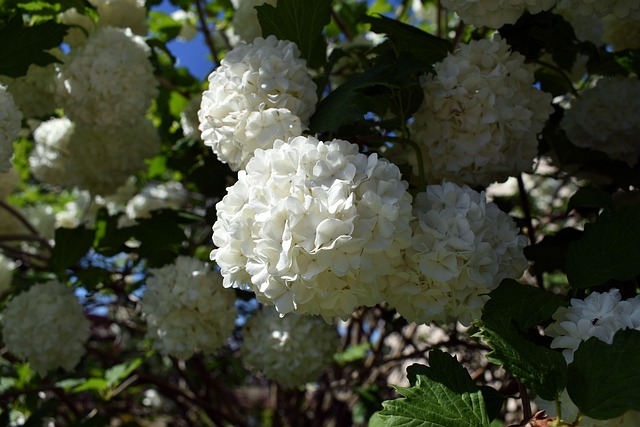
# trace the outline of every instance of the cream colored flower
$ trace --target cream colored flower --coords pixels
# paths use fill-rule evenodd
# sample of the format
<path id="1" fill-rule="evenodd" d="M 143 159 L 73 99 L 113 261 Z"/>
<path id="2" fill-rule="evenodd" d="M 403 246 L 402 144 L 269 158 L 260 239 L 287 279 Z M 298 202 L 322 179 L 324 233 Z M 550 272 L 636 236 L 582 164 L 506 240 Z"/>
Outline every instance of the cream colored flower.
<path id="1" fill-rule="evenodd" d="M 239 36 L 244 41 L 249 42 L 253 42 L 254 39 L 262 36 L 262 30 L 260 25 L 255 7 L 264 4 L 275 6 L 277 5 L 277 0 L 238 0 L 236 8 L 232 20 L 232 24 L 235 34 Z"/>
<path id="2" fill-rule="evenodd" d="M 544 10 L 548 10 L 556 4 L 557 0 L 442 0 L 442 5 L 452 11 L 455 11 L 466 24 L 470 24 L 478 27 L 485 26 L 495 28 L 499 28 L 506 24 L 514 24 L 522 14 L 526 11 L 532 14 L 538 13 Z"/>

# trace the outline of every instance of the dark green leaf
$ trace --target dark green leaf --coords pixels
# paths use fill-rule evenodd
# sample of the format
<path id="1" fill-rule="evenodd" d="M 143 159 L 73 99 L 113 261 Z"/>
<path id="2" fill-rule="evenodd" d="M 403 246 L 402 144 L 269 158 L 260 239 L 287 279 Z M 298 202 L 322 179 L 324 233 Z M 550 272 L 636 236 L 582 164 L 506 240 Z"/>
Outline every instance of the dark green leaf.
<path id="1" fill-rule="evenodd" d="M 529 285 L 524 285 L 512 279 L 504 279 L 498 287 L 489 293 L 490 298 L 483 308 L 482 319 L 485 323 L 488 319 L 509 323 L 513 320 L 522 332 L 549 319 L 558 308 L 564 304 L 563 299 L 554 294 Z"/>
<path id="2" fill-rule="evenodd" d="M 319 68 L 326 62 L 326 42 L 322 34 L 323 29 L 330 21 L 332 0 L 279 0 L 275 7 L 268 4 L 257 6 L 258 17 L 264 38 L 272 34 L 281 40 L 288 40 L 296 43 L 300 50 L 302 57 L 306 59 L 309 68 Z"/>
<path id="3" fill-rule="evenodd" d="M 382 16 L 376 17 L 369 16 L 363 21 L 371 24 L 371 31 L 386 34 L 393 44 L 398 57 L 402 51 L 410 53 L 413 57 L 418 59 L 425 68 L 430 67 L 435 63 L 444 59 L 451 49 L 451 44 L 446 40 L 437 37 L 412 26 L 393 19 Z"/>
<path id="4" fill-rule="evenodd" d="M 105 378 L 108 387 L 112 387 L 116 385 L 127 377 L 136 369 L 140 366 L 142 362 L 142 358 L 136 358 L 136 359 L 116 365 L 110 368 L 105 371 Z"/>
<path id="5" fill-rule="evenodd" d="M 574 90 L 572 83 L 568 76 L 562 72 L 548 67 L 540 67 L 535 72 L 535 81 L 539 82 L 543 91 L 551 93 L 554 97 L 572 93 Z"/>
<path id="6" fill-rule="evenodd" d="M 51 269 L 59 274 L 63 273 L 64 270 L 76 264 L 91 248 L 93 244 L 95 236 L 95 231 L 91 229 L 87 229 L 83 227 L 79 227 L 74 229 L 58 228 L 55 232 L 55 246 L 53 250 L 50 262 Z"/>
<path id="7" fill-rule="evenodd" d="M 337 363 L 341 364 L 345 364 L 357 361 L 364 359 L 369 350 L 371 346 L 369 343 L 361 343 L 361 344 L 348 348 L 342 352 L 334 354 L 334 359 Z"/>
<path id="8" fill-rule="evenodd" d="M 438 350 L 432 350 L 429 354 L 430 367 L 414 367 L 411 375 L 415 375 L 414 386 L 408 388 L 396 387 L 397 391 L 406 397 L 390 401 L 383 402 L 383 408 L 374 419 L 380 425 L 381 420 L 385 426 L 396 426 L 411 427 L 415 426 L 480 427 L 486 427 L 490 425 L 482 393 L 478 387 L 474 384 L 466 370 L 457 361 L 454 357 Z"/>
<path id="9" fill-rule="evenodd" d="M 574 361 L 569 365 L 567 390 L 572 400 L 585 415 L 597 419 L 606 419 L 619 416 L 629 410 L 640 411 L 640 331 L 627 329 L 618 331 L 611 345 L 594 337 L 582 343 L 574 354 Z"/>
<path id="10" fill-rule="evenodd" d="M 33 64 L 43 66 L 59 61 L 52 55 L 45 51 L 60 45 L 66 33 L 68 26 L 51 21 L 47 21 L 41 24 L 30 27 L 24 27 L 21 15 L 15 15 L 4 27 L 0 28 L 0 75 L 5 75 L 13 78 L 25 75 L 29 66 Z"/>
<path id="11" fill-rule="evenodd" d="M 628 280 L 640 274 L 640 205 L 628 207 L 614 213 L 606 210 L 599 216 L 595 223 L 586 225 L 583 237 L 569 246 L 566 270 L 570 285 L 575 288 L 587 288 L 603 284 L 609 280 Z"/>
<path id="12" fill-rule="evenodd" d="M 568 203 L 567 211 L 577 208 L 582 208 L 586 207 L 591 208 L 603 208 L 614 209 L 614 204 L 612 198 L 608 193 L 600 189 L 592 187 L 582 187 L 571 197 Z"/>
<path id="13" fill-rule="evenodd" d="M 533 246 L 529 246 L 524 249 L 524 253 L 528 260 L 533 261 L 532 272 L 535 274 L 546 272 L 553 272 L 557 270 L 564 271 L 566 263 L 566 256 L 569 245 L 572 241 L 578 240 L 582 236 L 583 232 L 573 228 L 564 228 L 556 233 L 547 235 L 539 242 Z"/>

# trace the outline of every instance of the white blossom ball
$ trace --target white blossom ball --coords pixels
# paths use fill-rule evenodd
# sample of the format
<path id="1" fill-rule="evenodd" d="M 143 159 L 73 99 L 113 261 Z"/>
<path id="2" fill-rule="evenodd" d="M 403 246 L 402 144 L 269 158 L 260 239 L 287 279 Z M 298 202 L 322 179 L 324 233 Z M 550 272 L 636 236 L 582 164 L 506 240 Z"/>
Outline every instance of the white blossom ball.
<path id="1" fill-rule="evenodd" d="M 90 3 L 97 8 L 99 17 L 98 22 L 98 28 L 109 27 L 130 28 L 133 33 L 142 36 L 146 36 L 148 31 L 148 26 L 146 20 L 145 0 L 90 0 Z"/>
<path id="2" fill-rule="evenodd" d="M 198 129 L 199 124 L 198 113 L 200 107 L 201 101 L 201 96 L 191 98 L 188 103 L 184 109 L 180 114 L 180 123 L 185 137 L 194 138 L 200 138 L 200 133 Z"/>
<path id="3" fill-rule="evenodd" d="M 523 250 L 527 243 L 525 236 L 521 235 L 513 220 L 493 203 L 487 203 L 484 192 L 479 193 L 467 186 L 459 186 L 450 182 L 446 182 L 441 185 L 428 185 L 425 192 L 418 194 L 414 202 L 412 229 L 412 245 L 405 253 L 406 267 L 399 269 L 393 284 L 387 288 L 387 302 L 409 321 L 428 324 L 432 322 L 442 323 L 457 320 L 466 325 L 480 318 L 482 308 L 487 300 L 487 294 L 506 278 L 519 279 L 528 265 Z"/>
<path id="4" fill-rule="evenodd" d="M 543 128 L 546 120 L 553 111 L 550 94 L 538 90 L 532 86 L 534 82 L 533 67 L 524 63 L 525 57 L 516 52 L 511 52 L 508 44 L 497 33 L 492 40 L 485 39 L 461 45 L 459 50 L 435 65 L 435 74 L 423 77 L 421 84 L 424 90 L 424 99 L 420 109 L 416 112 L 410 129 L 413 138 L 423 150 L 423 161 L 428 181 L 439 182 L 445 179 L 462 184 L 486 186 L 495 181 L 504 181 L 510 176 L 530 170 L 537 151 L 538 142 L 537 135 Z M 414 155 L 409 158 L 415 168 L 417 161 Z"/>
<path id="5" fill-rule="evenodd" d="M 30 118 L 48 116 L 52 114 L 57 106 L 55 102 L 56 86 L 56 64 L 52 63 L 45 66 L 39 66 L 35 64 L 30 65 L 27 71 L 26 75 L 12 79 L 3 77 L 2 82 L 7 85 L 7 89 L 12 95 L 15 103 L 24 116 Z M 61 58 L 63 54 L 59 52 L 50 52 L 55 56 Z"/>
<path id="6" fill-rule="evenodd" d="M 260 302 L 271 304 L 281 313 L 319 314 L 326 318 L 337 316 L 348 317 L 357 306 L 371 306 L 382 301 L 382 290 L 402 259 L 401 251 L 410 245 L 411 197 L 397 167 L 374 154 L 368 157 L 358 152 L 358 146 L 342 140 L 322 142 L 312 137 L 300 136 L 285 142 L 278 139 L 271 150 L 258 149 L 245 170 L 239 172 L 238 180 L 216 206 L 217 220 L 213 227 L 213 240 L 218 249 L 213 250 L 211 256 L 220 266 L 226 287 L 249 287 Z"/>
<path id="7" fill-rule="evenodd" d="M 188 195 L 186 188 L 179 182 L 171 182 L 151 184 L 142 189 L 141 191 L 128 201 L 125 207 L 125 215 L 126 221 L 119 226 L 134 224 L 136 219 L 148 218 L 151 217 L 151 212 L 160 209 L 179 209 L 186 203 Z"/>
<path id="8" fill-rule="evenodd" d="M 34 131 L 35 146 L 30 156 L 29 160 L 34 176 L 43 182 L 53 185 L 74 186 L 88 190 L 93 194 L 106 195 L 114 193 L 130 176 L 146 169 L 145 160 L 158 153 L 160 146 L 159 134 L 151 121 L 141 117 L 131 126 L 100 129 L 85 125 L 75 124 L 67 118 L 53 119 L 42 124 Z"/>
<path id="9" fill-rule="evenodd" d="M 640 20 L 636 19 L 620 19 L 610 16 L 608 16 L 604 21 L 604 32 L 603 41 L 607 44 L 611 45 L 614 50 L 635 49 L 640 49 Z"/>
<path id="10" fill-rule="evenodd" d="M 581 342 L 585 341 L 592 337 L 596 337 L 607 344 L 611 344 L 617 331 L 623 329 L 633 329 L 640 330 L 640 298 L 636 298 L 622 301 L 619 289 L 612 289 L 605 293 L 593 292 L 583 300 L 572 298 L 569 307 L 560 307 L 553 315 L 554 322 L 545 331 L 546 335 L 554 337 L 550 347 L 563 349 L 563 355 L 568 364 L 573 361 L 574 354 Z"/>
<path id="11" fill-rule="evenodd" d="M 72 26 L 68 30 L 63 40 L 71 49 L 75 49 L 85 43 L 87 35 L 95 31 L 97 27 L 97 23 L 90 17 L 81 13 L 75 8 L 70 8 L 58 15 L 61 23 Z"/>
<path id="12" fill-rule="evenodd" d="M 577 13 L 586 16 L 594 15 L 602 17 L 612 14 L 621 19 L 630 18 L 640 20 L 640 1 L 636 0 L 608 0 L 604 1 L 594 0 L 563 0 L 563 4 Z"/>
<path id="13" fill-rule="evenodd" d="M 583 90 L 579 97 L 571 102 L 571 107 L 565 111 L 561 124 L 571 142 L 580 147 L 589 148 L 606 153 L 610 158 L 626 162 L 630 166 L 634 166 L 637 162 L 640 155 L 640 145 L 637 140 L 640 135 L 640 117 L 637 113 L 640 109 L 640 81 L 634 78 L 616 77 L 598 79 L 597 86 Z"/>
<path id="14" fill-rule="evenodd" d="M 157 92 L 153 68 L 149 60 L 150 50 L 142 38 L 134 34 L 128 29 L 104 27 L 91 34 L 83 46 L 71 52 L 68 59 L 60 68 L 58 76 L 58 90 L 59 100 L 67 116 L 75 122 L 103 128 L 132 125 L 144 115 Z"/>
<path id="15" fill-rule="evenodd" d="M 13 271 L 16 266 L 13 260 L 0 253 L 0 295 L 1 295 L 10 289 L 11 284 L 13 275 Z"/>
<path id="16" fill-rule="evenodd" d="M 15 190 L 17 186 L 19 178 L 15 168 L 11 167 L 7 172 L 0 172 L 0 200 L 3 200 Z"/>
<path id="17" fill-rule="evenodd" d="M 334 327 L 318 317 L 291 314 L 281 317 L 270 307 L 266 307 L 256 313 L 247 323 L 244 328 L 244 340 L 242 350 L 244 361 L 249 365 L 261 371 L 270 379 L 288 388 L 294 388 L 317 379 L 324 370 L 330 366 L 339 343 L 338 335 Z"/>
<path id="18" fill-rule="evenodd" d="M 74 133 L 75 126 L 67 117 L 55 118 L 41 123 L 33 132 L 34 145 L 29 157 L 29 162 L 31 171 L 35 178 L 44 183 L 52 185 L 64 185 L 68 183 L 70 179 L 69 174 L 69 165 L 73 160 L 69 151 L 69 143 Z"/>
<path id="19" fill-rule="evenodd" d="M 218 272 L 213 270 L 205 263 L 195 258 L 180 256 L 172 263 L 156 269 L 151 269 L 142 303 L 142 308 L 148 327 L 147 337 L 154 340 L 154 347 L 164 354 L 185 358 L 191 357 L 195 351 L 200 350 L 206 354 L 212 354 L 225 344 L 226 340 L 232 333 L 236 316 L 234 291 L 225 289 L 222 285 L 222 278 Z"/>
<path id="20" fill-rule="evenodd" d="M 604 21 L 602 17 L 590 14 L 591 15 L 585 15 L 581 14 L 576 10 L 572 8 L 571 0 L 560 0 L 557 5 L 553 10 L 554 14 L 561 15 L 572 27 L 578 40 L 585 41 L 589 41 L 599 46 L 602 42 L 604 27 Z"/>
<path id="21" fill-rule="evenodd" d="M 273 6 L 277 6 L 277 0 L 239 0 L 232 19 L 232 25 L 235 33 L 244 41 L 251 42 L 257 37 L 262 37 L 262 29 L 258 19 L 256 6 L 267 4 Z"/>
<path id="22" fill-rule="evenodd" d="M 442 0 L 442 5 L 446 8 L 457 13 L 466 24 L 470 24 L 479 27 L 485 26 L 495 28 L 499 28 L 506 24 L 514 24 L 522 14 L 526 11 L 533 14 L 550 9 L 556 4 L 557 0 Z"/>
<path id="23" fill-rule="evenodd" d="M 90 323 L 86 317 L 82 306 L 74 294 L 73 289 L 57 281 L 50 281 L 34 285 L 8 302 L 2 314 L 2 335 L 7 349 L 18 356 L 27 359 L 33 369 L 42 376 L 55 369 L 61 367 L 68 371 L 72 371 L 86 351 L 84 345 L 88 339 Z"/>
<path id="24" fill-rule="evenodd" d="M 4 173 L 8 172 L 11 166 L 11 158 L 13 154 L 13 142 L 17 137 L 21 127 L 22 114 L 16 105 L 11 94 L 7 91 L 6 86 L 0 84 L 0 173 Z"/>
<path id="25" fill-rule="evenodd" d="M 243 169 L 257 148 L 272 148 L 274 140 L 299 136 L 315 110 L 317 98 L 315 85 L 295 43 L 276 39 L 273 35 L 266 39 L 258 38 L 251 44 L 242 43 L 226 54 L 219 67 L 209 76 L 209 88 L 203 94 L 198 115 L 203 142 L 209 146 L 222 162 L 228 163 L 233 170 Z"/>

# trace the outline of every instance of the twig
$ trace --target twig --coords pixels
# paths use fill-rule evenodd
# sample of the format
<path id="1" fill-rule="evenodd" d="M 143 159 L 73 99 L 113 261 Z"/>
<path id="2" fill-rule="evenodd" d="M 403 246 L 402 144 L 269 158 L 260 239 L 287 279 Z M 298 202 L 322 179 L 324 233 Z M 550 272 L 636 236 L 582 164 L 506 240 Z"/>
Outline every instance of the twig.
<path id="1" fill-rule="evenodd" d="M 218 51 L 216 47 L 210 30 L 206 20 L 206 13 L 205 9 L 203 5 L 203 0 L 196 0 L 195 5 L 197 10 L 199 22 L 202 29 L 204 35 L 205 41 L 211 53 L 216 67 L 219 65 L 219 56 Z"/>

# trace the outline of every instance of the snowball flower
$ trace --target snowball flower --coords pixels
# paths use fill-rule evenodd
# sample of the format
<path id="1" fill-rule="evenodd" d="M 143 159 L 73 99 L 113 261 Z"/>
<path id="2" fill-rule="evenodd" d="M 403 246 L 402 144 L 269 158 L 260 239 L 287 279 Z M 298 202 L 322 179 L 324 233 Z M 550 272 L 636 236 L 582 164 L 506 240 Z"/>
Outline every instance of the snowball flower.
<path id="1" fill-rule="evenodd" d="M 425 192 L 417 194 L 414 204 L 412 228 L 413 232 L 412 245 L 405 253 L 406 268 L 400 268 L 394 279 L 394 284 L 387 288 L 386 301 L 409 321 L 420 323 L 459 321 L 466 325 L 480 317 L 488 293 L 506 278 L 517 279 L 521 277 L 528 264 L 523 252 L 527 239 L 519 233 L 514 221 L 493 203 L 487 203 L 484 192 L 479 193 L 468 187 L 446 182 L 441 185 L 428 185 Z"/>
<path id="2" fill-rule="evenodd" d="M 55 102 L 56 84 L 56 64 L 52 63 L 43 67 L 35 64 L 30 65 L 25 76 L 14 78 L 2 78 L 2 82 L 7 84 L 7 89 L 12 95 L 16 105 L 22 113 L 24 117 L 39 117 L 51 115 L 57 106 Z M 57 49 L 49 52 L 60 59 L 63 57 L 62 52 Z"/>
<path id="3" fill-rule="evenodd" d="M 599 79 L 595 87 L 584 90 L 579 98 L 572 101 L 571 108 L 566 111 L 561 124 L 571 142 L 580 147 L 590 148 L 606 153 L 610 158 L 626 162 L 630 166 L 634 166 L 637 162 L 640 155 L 640 146 L 637 139 L 640 134 L 640 117 L 637 113 L 640 109 L 640 83 L 637 79 L 620 77 L 612 77 Z"/>
<path id="4" fill-rule="evenodd" d="M 11 158 L 13 154 L 13 142 L 17 137 L 21 127 L 22 114 L 18 109 L 11 94 L 7 91 L 5 86 L 0 85 L 0 173 L 4 173 L 8 172 L 11 166 Z"/>
<path id="5" fill-rule="evenodd" d="M 630 18 L 640 20 L 640 2 L 637 0 L 608 0 L 604 1 L 592 0 L 563 0 L 563 5 L 575 11 L 575 13 L 587 16 L 594 15 L 602 17 L 612 14 L 621 19 Z"/>
<path id="6" fill-rule="evenodd" d="M 179 209 L 186 203 L 188 192 L 180 182 L 168 182 L 166 183 L 151 184 L 145 187 L 141 192 L 137 194 L 126 204 L 125 211 L 127 221 L 121 225 L 135 223 L 135 219 L 146 218 L 150 217 L 152 211 L 162 209 Z"/>
<path id="7" fill-rule="evenodd" d="M 90 0 L 91 4 L 96 7 L 99 14 L 98 27 L 109 27 L 130 28 L 133 33 L 142 36 L 146 36 L 148 31 L 148 26 L 146 20 L 145 0 Z"/>
<path id="8" fill-rule="evenodd" d="M 267 4 L 273 6 L 277 6 L 277 0 L 239 0 L 232 19 L 232 25 L 235 33 L 244 41 L 251 42 L 257 37 L 262 36 L 262 29 L 260 25 L 255 7 L 260 5 Z"/>
<path id="9" fill-rule="evenodd" d="M 525 57 L 516 52 L 511 52 L 508 44 L 497 33 L 492 40 L 484 39 L 461 45 L 459 50 L 435 65 L 435 74 L 426 76 L 421 81 L 424 92 L 424 99 L 420 108 L 415 114 L 411 129 L 412 137 L 421 146 L 428 180 L 438 182 L 445 179 L 462 184 L 486 186 L 495 181 L 504 181 L 510 176 L 530 169 L 537 153 L 538 135 L 552 111 L 551 96 L 532 87 L 534 81 L 533 68 L 524 62 Z M 410 161 L 416 166 L 417 160 L 412 156 Z"/>
<path id="10" fill-rule="evenodd" d="M 317 317 L 290 314 L 281 318 L 276 311 L 270 307 L 266 307 L 254 315 L 246 324 L 244 330 L 244 340 L 242 350 L 244 361 L 249 365 L 261 371 L 271 380 L 275 381 L 288 388 L 293 388 L 317 379 L 324 369 L 330 366 L 339 342 L 335 328 Z"/>
<path id="11" fill-rule="evenodd" d="M 270 149 L 276 139 L 286 139 L 300 135 L 314 111 L 317 99 L 316 86 L 309 74 L 305 60 L 300 58 L 300 53 L 294 42 L 277 40 L 273 35 L 266 39 L 258 38 L 251 44 L 242 43 L 228 53 L 219 66 L 209 77 L 209 89 L 203 93 L 198 117 L 203 141 L 209 146 L 222 162 L 228 163 L 233 170 L 243 169 L 257 148 Z"/>
<path id="12" fill-rule="evenodd" d="M 563 354 L 567 363 L 571 363 L 575 352 L 578 348 L 581 342 L 585 341 L 592 337 L 596 337 L 601 341 L 611 344 L 617 331 L 628 328 L 640 330 L 640 298 L 622 301 L 619 290 L 613 289 L 605 293 L 593 292 L 583 300 L 572 298 L 569 307 L 560 307 L 553 315 L 554 323 L 547 327 L 546 334 L 554 338 L 551 344 L 551 348 L 563 348 Z"/>
<path id="13" fill-rule="evenodd" d="M 131 126 L 99 130 L 85 125 L 75 125 L 65 118 L 51 120 L 40 125 L 33 134 L 36 144 L 29 160 L 34 175 L 39 179 L 53 185 L 77 186 L 90 191 L 94 194 L 108 195 L 114 192 L 132 175 L 146 168 L 144 160 L 156 154 L 159 150 L 159 137 L 155 128 L 149 120 L 142 118 Z"/>
<path id="14" fill-rule="evenodd" d="M 4 342 L 10 352 L 27 359 L 33 369 L 42 376 L 60 366 L 69 371 L 75 367 L 85 352 L 84 345 L 89 336 L 89 322 L 81 305 L 74 294 L 73 289 L 57 281 L 49 281 L 34 285 L 8 302 L 2 314 L 2 334 Z"/>
<path id="15" fill-rule="evenodd" d="M 58 76 L 58 93 L 60 102 L 67 116 L 75 122 L 106 128 L 116 126 L 129 126 L 135 124 L 146 112 L 157 92 L 153 68 L 149 60 L 150 50 L 142 38 L 133 34 L 130 29 L 124 29 L 105 27 L 91 34 L 83 46 L 73 51 L 66 62 L 60 68 Z"/>
<path id="16" fill-rule="evenodd" d="M 201 101 L 201 97 L 198 96 L 193 98 L 189 101 L 187 105 L 184 109 L 180 114 L 180 123 L 185 137 L 194 138 L 200 138 L 200 133 L 198 129 L 199 123 L 198 116 L 198 112 L 200 107 Z"/>
<path id="17" fill-rule="evenodd" d="M 227 338 L 233 331 L 236 315 L 234 291 L 226 290 L 222 285 L 222 278 L 218 272 L 213 270 L 205 263 L 192 257 L 180 256 L 173 263 L 157 269 L 151 269 L 142 303 L 142 308 L 148 327 L 147 337 L 154 340 L 154 347 L 164 354 L 188 359 L 195 351 L 200 350 L 206 354 L 211 354 L 223 346 Z"/>
<path id="18" fill-rule="evenodd" d="M 356 307 L 374 305 L 382 300 L 382 291 L 389 275 L 396 274 L 396 264 L 401 262 L 401 251 L 410 245 L 411 197 L 397 167 L 374 154 L 368 157 L 358 152 L 358 146 L 342 140 L 335 140 L 325 143 L 314 138 L 301 136 L 285 141 L 277 140 L 271 150 L 258 149 L 245 170 L 239 172 L 238 181 L 227 189 L 228 193 L 216 206 L 217 220 L 213 227 L 213 240 L 218 249 L 213 250 L 211 256 L 220 266 L 226 287 L 247 287 L 255 292 L 259 302 L 274 304 L 280 313 L 320 314 L 326 318 L 337 316 L 349 316 Z"/>
<path id="19" fill-rule="evenodd" d="M 13 271 L 15 267 L 15 263 L 9 258 L 0 253 L 0 295 L 6 292 L 10 287 L 12 281 Z"/>
<path id="20" fill-rule="evenodd" d="M 526 11 L 533 14 L 552 8 L 558 0 L 442 0 L 442 5 L 446 8 L 457 13 L 465 23 L 473 25 L 477 27 L 486 26 L 494 28 L 499 28 L 506 24 L 514 24 L 522 14 Z"/>
<path id="21" fill-rule="evenodd" d="M 606 44 L 610 44 L 614 50 L 635 49 L 640 49 L 640 20 L 636 19 L 620 19 L 610 16 L 608 16 L 604 21 L 604 33 L 603 40 Z"/>

